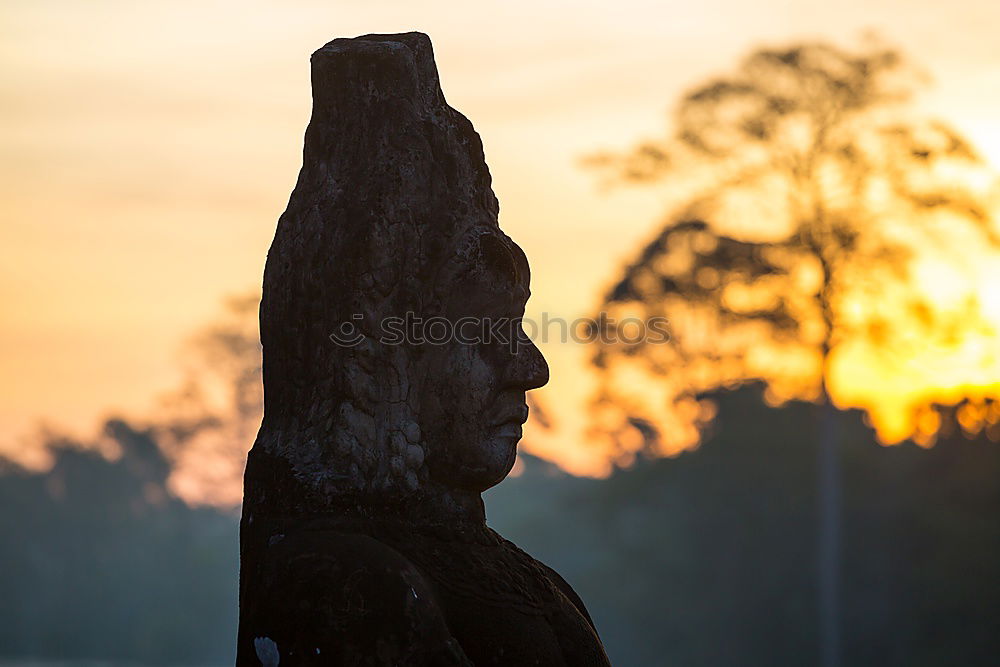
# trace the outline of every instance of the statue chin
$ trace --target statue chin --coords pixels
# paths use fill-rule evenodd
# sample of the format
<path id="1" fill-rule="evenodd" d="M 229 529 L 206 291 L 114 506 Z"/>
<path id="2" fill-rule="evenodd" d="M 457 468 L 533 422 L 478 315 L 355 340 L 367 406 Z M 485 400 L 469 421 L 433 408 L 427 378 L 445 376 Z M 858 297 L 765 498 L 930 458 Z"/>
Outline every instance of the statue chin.
<path id="1" fill-rule="evenodd" d="M 449 457 L 430 463 L 432 478 L 439 480 L 443 485 L 454 489 L 471 492 L 482 492 L 500 483 L 511 472 L 516 460 L 517 445 L 521 436 L 492 435 L 461 452 L 452 452 Z"/>
<path id="2" fill-rule="evenodd" d="M 517 445 L 521 436 L 511 436 L 497 435 L 488 439 L 481 448 L 486 452 L 495 452 L 496 455 L 484 469 L 476 487 L 479 492 L 484 491 L 501 482 L 510 472 L 513 468 L 516 460 Z"/>

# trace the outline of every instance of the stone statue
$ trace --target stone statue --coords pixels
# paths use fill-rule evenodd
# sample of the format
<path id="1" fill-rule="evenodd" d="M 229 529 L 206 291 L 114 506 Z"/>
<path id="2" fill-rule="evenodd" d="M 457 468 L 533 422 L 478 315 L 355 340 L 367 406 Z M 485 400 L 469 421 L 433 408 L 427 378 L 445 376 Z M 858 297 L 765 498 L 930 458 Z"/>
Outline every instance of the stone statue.
<path id="1" fill-rule="evenodd" d="M 582 601 L 559 575 L 486 527 L 481 493 L 509 474 L 527 414 L 525 392 L 547 382 L 547 363 L 518 326 L 492 339 L 478 323 L 520 318 L 529 294 L 529 269 L 524 253 L 498 227 L 498 208 L 479 137 L 468 120 L 444 102 L 428 36 L 412 33 L 334 40 L 312 55 L 313 112 L 305 137 L 303 166 L 267 258 L 260 318 L 264 358 L 265 413 L 247 464 L 241 534 L 239 665 L 607 665 L 605 652 Z M 411 316 L 443 325 L 465 322 L 455 337 L 430 343 L 409 335 L 387 340 L 385 322 Z"/>

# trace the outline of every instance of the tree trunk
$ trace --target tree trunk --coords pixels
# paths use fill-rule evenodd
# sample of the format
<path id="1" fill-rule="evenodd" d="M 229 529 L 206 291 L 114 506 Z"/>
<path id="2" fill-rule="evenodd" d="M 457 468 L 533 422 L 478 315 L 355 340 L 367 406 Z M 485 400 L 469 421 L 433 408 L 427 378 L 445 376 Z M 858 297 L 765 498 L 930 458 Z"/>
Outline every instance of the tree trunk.
<path id="1" fill-rule="evenodd" d="M 841 664 L 840 591 L 841 549 L 841 476 L 839 418 L 835 407 L 826 395 L 825 399 L 819 407 L 818 479 L 818 534 L 817 549 L 819 636 L 820 664 L 824 667 L 837 667 Z"/>

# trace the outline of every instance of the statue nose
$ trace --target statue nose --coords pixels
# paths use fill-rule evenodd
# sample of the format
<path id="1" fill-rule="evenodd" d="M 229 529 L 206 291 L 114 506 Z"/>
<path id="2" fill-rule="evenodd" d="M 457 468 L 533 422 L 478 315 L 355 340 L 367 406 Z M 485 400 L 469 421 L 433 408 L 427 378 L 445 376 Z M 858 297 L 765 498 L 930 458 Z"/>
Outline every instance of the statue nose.
<path id="1" fill-rule="evenodd" d="M 538 347 L 522 332 L 514 357 L 512 368 L 512 384 L 525 391 L 538 388 L 545 385 L 549 379 L 549 370 L 547 362 Z"/>

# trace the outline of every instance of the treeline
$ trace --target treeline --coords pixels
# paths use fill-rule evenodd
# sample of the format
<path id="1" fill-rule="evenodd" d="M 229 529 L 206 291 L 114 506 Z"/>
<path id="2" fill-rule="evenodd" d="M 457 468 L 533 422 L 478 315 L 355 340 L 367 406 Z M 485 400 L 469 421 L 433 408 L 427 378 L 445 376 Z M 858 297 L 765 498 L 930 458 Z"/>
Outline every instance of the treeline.
<path id="1" fill-rule="evenodd" d="M 577 479 L 528 456 L 524 473 L 487 493 L 488 520 L 500 532 L 560 571 L 586 599 L 615 665 L 816 665 L 818 651 L 816 450 L 817 407 L 802 403 L 765 408 L 755 387 L 716 395 L 719 413 L 701 448 L 675 458 L 643 461 L 604 480 Z M 0 658 L 97 659 L 173 665 L 231 665 L 237 613 L 237 516 L 230 512 L 191 508 L 172 496 L 165 484 L 170 468 L 152 436 L 121 421 L 110 421 L 105 436 L 121 453 L 113 461 L 75 442 L 52 442 L 55 466 L 47 473 L 30 473 L 8 463 L 0 467 Z M 1000 445 L 982 436 L 972 440 L 955 431 L 929 450 L 911 444 L 881 448 L 858 412 L 843 412 L 837 425 L 843 471 L 842 639 L 844 665 L 989 665 L 1000 651 Z"/>
<path id="2" fill-rule="evenodd" d="M 765 407 L 756 386 L 717 395 L 719 414 L 701 448 L 672 459 L 649 460 L 600 481 L 576 479 L 538 461 L 488 494 L 489 522 L 528 551 L 556 568 L 584 597 L 615 665 L 747 666 L 819 665 L 817 578 L 817 424 L 822 423 L 816 405 L 793 402 L 779 409 Z M 841 594 L 842 664 L 853 666 L 993 665 L 1000 654 L 1000 445 L 981 435 L 972 441 L 956 430 L 928 450 L 910 443 L 880 447 L 859 412 L 842 412 L 836 425 L 842 464 L 842 553 Z"/>
<path id="3" fill-rule="evenodd" d="M 103 660 L 178 665 L 231 664 L 236 630 L 238 555 L 238 517 L 232 513 L 190 507 L 172 495 L 165 484 L 171 468 L 152 436 L 122 421 L 112 420 L 105 425 L 105 439 L 121 452 L 116 460 L 110 460 L 88 445 L 64 440 L 50 442 L 55 465 L 45 474 L 30 473 L 9 463 L 0 467 L 0 658 Z"/>

